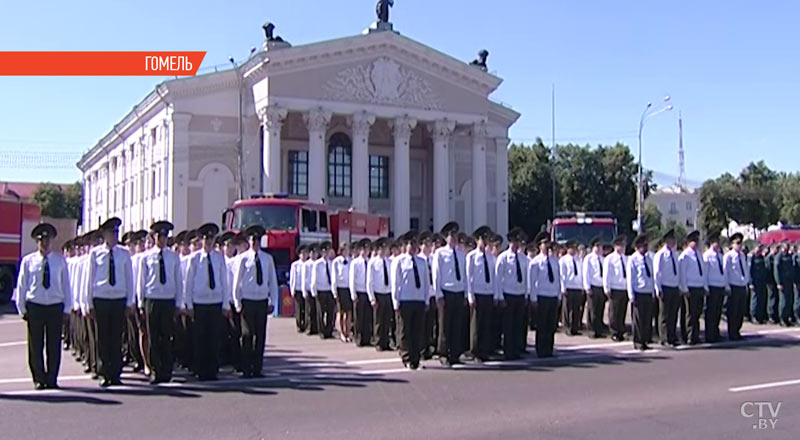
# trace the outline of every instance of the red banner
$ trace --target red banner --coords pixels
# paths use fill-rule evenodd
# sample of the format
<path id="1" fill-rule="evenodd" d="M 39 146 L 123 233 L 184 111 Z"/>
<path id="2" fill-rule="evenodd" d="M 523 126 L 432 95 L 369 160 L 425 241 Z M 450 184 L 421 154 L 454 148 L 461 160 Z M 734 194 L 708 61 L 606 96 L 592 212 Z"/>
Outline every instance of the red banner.
<path id="1" fill-rule="evenodd" d="M 194 76 L 206 55 L 205 51 L 173 51 L 169 52 L 0 52 L 0 76 Z"/>

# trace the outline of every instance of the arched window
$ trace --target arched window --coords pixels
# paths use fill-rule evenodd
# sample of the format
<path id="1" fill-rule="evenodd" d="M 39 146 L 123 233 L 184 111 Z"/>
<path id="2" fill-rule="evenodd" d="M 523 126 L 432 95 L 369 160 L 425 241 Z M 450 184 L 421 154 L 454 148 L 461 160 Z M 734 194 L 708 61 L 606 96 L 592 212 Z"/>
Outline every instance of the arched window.
<path id="1" fill-rule="evenodd" d="M 351 197 L 351 186 L 352 182 L 351 173 L 351 150 L 352 146 L 350 138 L 346 134 L 340 133 L 335 133 L 330 138 L 328 154 L 328 197 Z"/>

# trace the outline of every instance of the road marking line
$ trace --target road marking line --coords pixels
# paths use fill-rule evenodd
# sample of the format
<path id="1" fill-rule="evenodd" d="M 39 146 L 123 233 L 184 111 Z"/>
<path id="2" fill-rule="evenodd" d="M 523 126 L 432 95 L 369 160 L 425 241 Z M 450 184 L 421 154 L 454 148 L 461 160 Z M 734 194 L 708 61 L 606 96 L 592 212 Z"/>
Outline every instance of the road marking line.
<path id="1" fill-rule="evenodd" d="M 781 333 L 800 332 L 800 328 L 780 328 L 776 329 L 761 330 L 753 332 L 742 332 L 741 335 L 761 335 Z"/>
<path id="2" fill-rule="evenodd" d="M 796 379 L 792 380 L 765 383 L 745 386 L 735 387 L 729 388 L 729 392 L 739 392 L 773 388 L 787 386 L 800 385 L 800 379 Z"/>
<path id="3" fill-rule="evenodd" d="M 32 382 L 32 378 L 27 377 L 25 378 L 20 378 L 0 379 L 0 384 L 8 384 Z M 59 382 L 64 381 L 73 381 L 78 380 L 91 379 L 91 375 L 79 375 L 77 376 L 59 376 L 58 379 Z"/>
<path id="4" fill-rule="evenodd" d="M 592 344 L 571 346 L 559 347 L 558 350 L 563 351 L 569 351 L 587 349 L 600 348 L 604 348 L 608 347 L 608 348 L 627 345 L 630 345 L 630 342 L 614 342 L 610 343 L 606 343 Z"/>
<path id="5" fill-rule="evenodd" d="M 15 342 L 10 342 L 0 343 L 0 348 L 6 347 L 19 346 L 23 345 L 27 345 L 27 341 L 13 341 Z"/>
<path id="6" fill-rule="evenodd" d="M 343 363 L 346 365 L 368 365 L 375 364 L 392 363 L 396 363 L 402 360 L 399 358 L 383 358 L 379 359 L 374 359 L 364 360 L 350 361 Z"/>

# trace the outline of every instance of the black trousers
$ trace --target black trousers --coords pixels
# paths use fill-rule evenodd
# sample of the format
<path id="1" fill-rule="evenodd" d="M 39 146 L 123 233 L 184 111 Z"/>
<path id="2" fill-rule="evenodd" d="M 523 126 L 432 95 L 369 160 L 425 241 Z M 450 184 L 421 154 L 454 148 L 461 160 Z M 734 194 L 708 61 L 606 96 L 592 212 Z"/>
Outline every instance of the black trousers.
<path id="1" fill-rule="evenodd" d="M 493 352 L 498 352 L 503 349 L 502 341 L 502 337 L 504 328 L 504 320 L 505 308 L 498 305 L 493 306 L 492 331 L 492 348 Z"/>
<path id="2" fill-rule="evenodd" d="M 376 303 L 374 310 L 374 345 L 380 349 L 387 350 L 390 348 L 390 330 L 393 311 L 393 307 L 391 299 L 391 294 L 387 294 L 375 293 Z"/>
<path id="3" fill-rule="evenodd" d="M 310 295 L 305 298 L 306 313 L 307 327 L 307 335 L 315 335 L 319 333 L 319 324 L 317 306 L 317 299 Z"/>
<path id="4" fill-rule="evenodd" d="M 743 286 L 735 286 L 731 285 L 731 293 L 728 300 L 727 317 L 728 335 L 729 339 L 738 339 L 741 337 L 740 332 L 743 322 L 744 316 L 744 312 L 747 302 L 747 287 Z"/>
<path id="5" fill-rule="evenodd" d="M 634 348 L 640 348 L 646 345 L 651 338 L 652 314 L 653 294 L 640 294 L 636 293 L 632 305 L 633 336 Z"/>
<path id="6" fill-rule="evenodd" d="M 528 301 L 526 295 L 522 295 L 504 294 L 504 298 L 505 306 L 503 320 L 503 349 L 505 358 L 510 360 L 519 359 L 522 345 L 527 341 L 522 341 L 523 329 L 525 329 L 524 335 L 527 336 L 527 327 L 525 327 L 524 316 L 528 313 L 528 309 L 527 305 Z"/>
<path id="7" fill-rule="evenodd" d="M 227 363 L 231 365 L 236 371 L 242 371 L 241 366 L 241 314 L 236 312 L 233 303 L 230 303 L 231 313 L 231 318 L 225 321 L 225 336 L 224 351 Z"/>
<path id="8" fill-rule="evenodd" d="M 61 361 L 61 349 L 63 314 L 63 303 L 51 305 L 41 305 L 30 302 L 26 302 L 27 317 L 28 362 L 34 383 L 52 386 L 56 385 Z M 45 351 L 46 353 L 46 365 L 45 362 Z"/>
<path id="9" fill-rule="evenodd" d="M 193 322 L 189 317 L 183 316 L 179 316 L 173 323 L 173 343 L 174 355 L 181 366 L 185 368 L 191 369 L 193 361 L 193 339 L 192 335 L 193 327 Z"/>
<path id="10" fill-rule="evenodd" d="M 626 328 L 626 320 L 628 300 L 628 293 L 624 290 L 617 290 L 611 289 L 611 305 L 609 309 L 609 320 L 612 336 L 623 339 Z"/>
<path id="11" fill-rule="evenodd" d="M 126 318 L 126 351 L 131 360 L 132 360 L 138 368 L 144 366 L 144 359 L 142 355 L 140 343 L 140 334 L 136 314 L 132 314 Z"/>
<path id="12" fill-rule="evenodd" d="M 90 372 L 99 375 L 99 354 L 97 340 L 97 320 L 85 316 L 83 319 L 86 333 L 86 339 L 87 343 L 85 357 L 86 367 L 86 372 Z"/>
<path id="13" fill-rule="evenodd" d="M 705 289 L 701 288 L 689 287 L 689 295 L 685 297 L 687 330 L 687 336 L 690 343 L 696 343 L 700 341 L 700 317 L 702 314 L 704 308 L 705 296 Z"/>
<path id="14" fill-rule="evenodd" d="M 682 299 L 678 287 L 663 287 L 662 297 L 659 299 L 660 305 L 659 315 L 660 337 L 662 343 L 674 344 L 678 342 L 677 326 L 679 306 Z"/>
<path id="15" fill-rule="evenodd" d="M 159 380 L 169 381 L 172 377 L 174 362 L 172 347 L 172 340 L 174 336 L 176 307 L 174 299 L 144 299 L 147 326 L 149 362 L 155 378 Z"/>
<path id="16" fill-rule="evenodd" d="M 537 300 L 537 309 L 538 313 L 537 317 L 536 348 L 537 356 L 541 358 L 552 357 L 554 348 L 554 339 L 557 328 L 558 304 L 558 299 L 555 297 L 549 297 L 539 296 Z"/>
<path id="17" fill-rule="evenodd" d="M 494 295 L 486 295 L 476 294 L 470 322 L 470 346 L 472 355 L 479 359 L 486 359 L 494 352 L 492 330 L 492 322 L 494 311 Z"/>
<path id="18" fill-rule="evenodd" d="M 582 317 L 581 311 L 585 302 L 585 293 L 579 289 L 567 289 L 566 295 L 562 296 L 563 323 L 564 323 L 565 332 L 570 335 L 574 335 L 580 333 Z"/>
<path id="19" fill-rule="evenodd" d="M 591 289 L 591 294 L 588 298 L 588 327 L 595 337 L 600 337 L 605 331 L 605 325 L 603 321 L 603 316 L 607 299 L 603 291 L 602 287 L 592 286 Z"/>
<path id="20" fill-rule="evenodd" d="M 780 310 L 779 306 L 780 300 L 780 293 L 778 289 L 776 284 L 769 283 L 768 286 L 768 295 L 767 310 L 767 314 L 769 318 L 773 323 L 778 324 L 780 321 Z"/>
<path id="21" fill-rule="evenodd" d="M 752 319 L 753 318 L 759 323 L 764 323 L 768 320 L 767 313 L 767 285 L 763 283 L 755 283 L 750 306 Z"/>
<path id="22" fill-rule="evenodd" d="M 250 300 L 242 299 L 241 319 L 241 339 L 242 369 L 244 374 L 250 376 L 261 374 L 263 366 L 263 359 L 266 335 L 268 300 Z"/>
<path id="23" fill-rule="evenodd" d="M 355 303 L 354 339 L 357 346 L 362 347 L 371 345 L 373 332 L 373 309 L 368 296 L 367 292 L 357 292 L 357 297 Z"/>
<path id="24" fill-rule="evenodd" d="M 125 324 L 125 315 L 126 299 L 106 299 L 97 298 L 93 299 L 96 323 L 96 339 L 98 355 L 98 373 L 107 381 L 118 381 L 120 377 L 122 368 L 122 335 Z"/>
<path id="25" fill-rule="evenodd" d="M 335 321 L 335 302 L 331 291 L 318 291 L 316 299 L 317 301 L 317 313 L 318 327 L 321 338 L 325 339 L 333 337 L 333 332 Z"/>
<path id="26" fill-rule="evenodd" d="M 660 340 L 660 302 L 654 294 L 653 298 L 651 312 L 652 319 L 651 326 L 651 338 L 648 343 L 654 342 L 654 340 Z"/>
<path id="27" fill-rule="evenodd" d="M 438 319 L 437 302 L 435 296 L 431 296 L 428 301 L 428 306 L 425 317 L 425 330 L 426 344 L 423 351 L 425 352 L 426 356 L 431 356 L 437 350 L 438 344 Z"/>
<path id="28" fill-rule="evenodd" d="M 425 342 L 425 336 L 424 332 L 425 324 L 425 302 L 421 301 L 401 301 L 399 310 L 397 313 L 397 330 L 399 342 L 399 354 L 404 364 L 414 367 L 419 365 L 421 355 Z"/>
<path id="29" fill-rule="evenodd" d="M 794 300 L 794 284 L 791 283 L 783 285 L 783 289 L 779 293 L 780 317 L 781 322 L 787 325 L 793 321 L 794 315 L 794 308 L 793 304 Z"/>
<path id="30" fill-rule="evenodd" d="M 457 362 L 464 349 L 464 341 L 462 341 L 463 331 L 463 314 L 465 298 L 464 292 L 454 292 L 443 290 L 444 300 L 444 304 L 439 310 L 439 325 L 438 352 L 441 357 L 445 357 L 449 362 Z"/>
<path id="31" fill-rule="evenodd" d="M 299 332 L 305 332 L 307 328 L 307 320 L 305 299 L 303 297 L 301 291 L 295 291 L 293 295 L 295 302 L 294 313 L 297 330 Z"/>
<path id="32" fill-rule="evenodd" d="M 705 309 L 704 319 L 705 323 L 705 338 L 706 342 L 718 342 L 720 339 L 720 334 L 719 327 L 722 314 L 722 304 L 725 297 L 725 289 L 722 287 L 709 286 L 709 292 Z M 729 300 L 728 309 L 729 317 L 732 305 Z M 730 320 L 728 325 L 730 326 Z"/>
<path id="33" fill-rule="evenodd" d="M 219 368 L 219 363 L 220 341 L 222 334 L 223 317 L 222 314 L 222 304 L 194 304 L 194 370 L 200 379 L 211 379 L 216 378 Z"/>

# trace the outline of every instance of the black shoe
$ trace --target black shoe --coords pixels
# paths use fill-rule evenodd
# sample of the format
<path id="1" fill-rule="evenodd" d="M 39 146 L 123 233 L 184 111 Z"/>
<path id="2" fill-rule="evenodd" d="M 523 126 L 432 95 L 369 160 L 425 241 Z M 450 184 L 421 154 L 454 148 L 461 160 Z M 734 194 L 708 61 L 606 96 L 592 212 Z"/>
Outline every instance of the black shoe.
<path id="1" fill-rule="evenodd" d="M 123 385 L 122 381 L 118 378 L 111 380 L 111 385 L 116 386 L 121 386 Z"/>
<path id="2" fill-rule="evenodd" d="M 86 373 L 90 373 L 92 371 L 91 367 L 87 365 L 87 366 L 84 367 L 83 372 Z"/>
<path id="3" fill-rule="evenodd" d="M 43 383 L 38 383 L 38 382 L 34 384 L 34 389 L 38 391 L 44 390 L 48 387 Z"/>
<path id="4" fill-rule="evenodd" d="M 91 375 L 91 379 L 94 380 L 96 380 L 100 378 L 99 374 L 94 372 Z"/>
<path id="5" fill-rule="evenodd" d="M 419 363 L 413 363 L 411 364 L 410 365 L 410 369 L 413 370 L 418 370 L 420 366 Z"/>
<path id="6" fill-rule="evenodd" d="M 441 365 L 448 368 L 452 366 L 450 362 L 445 358 L 440 358 L 439 360 Z"/>
<path id="7" fill-rule="evenodd" d="M 111 386 L 112 384 L 110 380 L 105 379 L 100 382 L 99 386 L 103 388 L 107 388 Z"/>
<path id="8" fill-rule="evenodd" d="M 59 390 L 60 388 L 60 386 L 56 383 L 50 383 L 52 384 L 47 384 L 46 387 L 48 389 L 52 389 Z"/>
<path id="9" fill-rule="evenodd" d="M 392 350 L 388 347 L 384 347 L 378 346 L 377 348 L 376 346 L 376 351 L 381 352 L 391 351 Z"/>
<path id="10" fill-rule="evenodd" d="M 433 354 L 429 351 L 425 351 L 422 355 L 422 358 L 425 360 L 430 360 L 433 358 Z"/>

